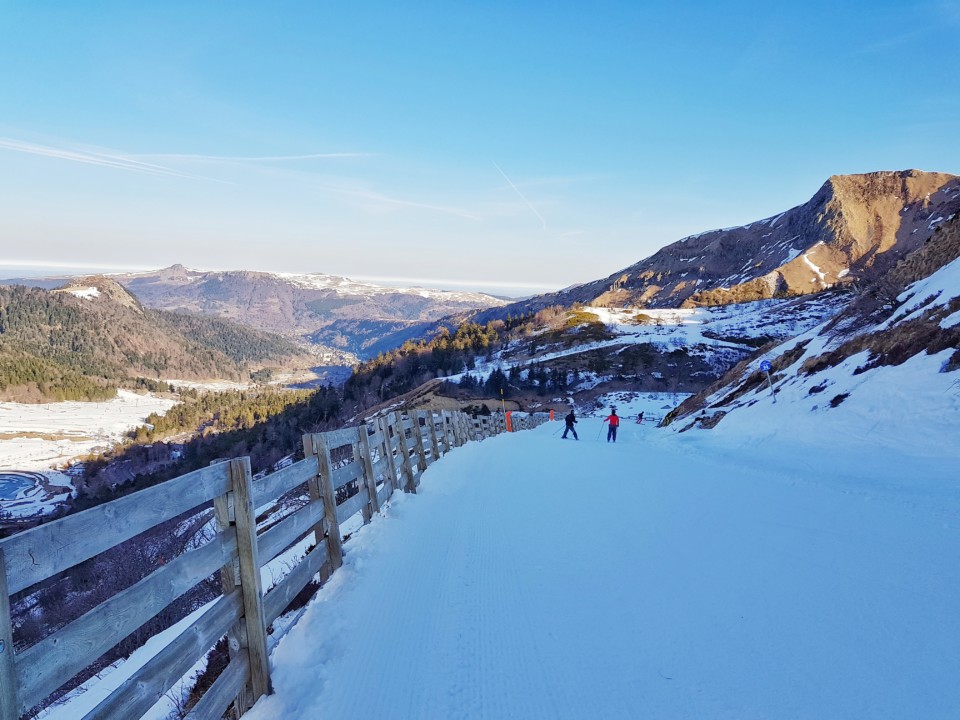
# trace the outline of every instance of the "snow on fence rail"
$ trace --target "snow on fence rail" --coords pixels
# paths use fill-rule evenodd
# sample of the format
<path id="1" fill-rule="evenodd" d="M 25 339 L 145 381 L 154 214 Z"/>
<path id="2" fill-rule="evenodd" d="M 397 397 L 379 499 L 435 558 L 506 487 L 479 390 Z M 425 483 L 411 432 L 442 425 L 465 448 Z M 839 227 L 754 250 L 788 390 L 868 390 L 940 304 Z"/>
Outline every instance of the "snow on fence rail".
<path id="1" fill-rule="evenodd" d="M 232 703 L 238 716 L 270 689 L 269 653 L 276 641 L 268 636 L 268 628 L 317 573 L 323 582 L 343 563 L 340 524 L 359 511 L 366 524 L 396 489 L 415 493 L 423 470 L 452 448 L 506 431 L 533 428 L 550 418 L 547 413 L 480 416 L 472 418 L 461 412 L 410 411 L 403 415 L 394 412 L 360 426 L 303 436 L 305 459 L 254 481 L 247 456 L 221 462 L 141 491 L 0 540 L 0 720 L 17 720 L 188 590 L 219 571 L 224 593 L 197 619 L 83 718 L 140 718 L 225 636 L 229 639 L 230 663 L 187 716 L 195 719 L 220 718 Z M 31 647 L 14 649 L 10 597 L 172 519 L 208 507 L 212 503 L 218 531 L 213 540 L 181 555 Z M 260 568 L 312 533 L 316 546 L 274 587 L 263 593 Z M 310 502 L 268 529 L 257 533 L 256 509 L 307 483 Z M 347 485 L 359 490 L 347 498 Z"/>

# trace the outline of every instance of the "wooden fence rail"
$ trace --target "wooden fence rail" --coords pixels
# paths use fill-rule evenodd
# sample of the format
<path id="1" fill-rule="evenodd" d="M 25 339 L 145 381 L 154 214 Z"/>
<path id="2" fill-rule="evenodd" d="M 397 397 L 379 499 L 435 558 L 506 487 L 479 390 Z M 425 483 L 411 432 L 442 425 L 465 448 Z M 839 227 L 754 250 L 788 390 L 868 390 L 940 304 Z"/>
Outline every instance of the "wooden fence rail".
<path id="1" fill-rule="evenodd" d="M 427 410 L 392 413 L 359 426 L 303 436 L 305 459 L 260 479 L 252 478 L 249 457 L 220 462 L 141 491 L 0 540 L 0 720 L 16 720 L 200 582 L 219 573 L 224 592 L 183 631 L 85 716 L 84 720 L 141 717 L 225 636 L 231 657 L 228 665 L 187 716 L 199 720 L 219 719 L 232 705 L 238 717 L 270 689 L 269 653 L 274 643 L 267 630 L 317 574 L 323 583 L 342 564 L 343 548 L 340 524 L 358 512 L 367 524 L 395 490 L 415 493 L 423 472 L 442 455 L 459 446 L 507 431 L 534 428 L 550 418 L 547 413 L 471 417 L 461 412 Z M 15 649 L 11 611 L 11 597 L 161 524 L 212 506 L 217 533 L 210 541 L 179 556 L 34 645 Z M 310 501 L 279 522 L 258 533 L 255 511 L 305 483 Z M 305 554 L 281 581 L 264 593 L 260 569 L 296 545 Z"/>

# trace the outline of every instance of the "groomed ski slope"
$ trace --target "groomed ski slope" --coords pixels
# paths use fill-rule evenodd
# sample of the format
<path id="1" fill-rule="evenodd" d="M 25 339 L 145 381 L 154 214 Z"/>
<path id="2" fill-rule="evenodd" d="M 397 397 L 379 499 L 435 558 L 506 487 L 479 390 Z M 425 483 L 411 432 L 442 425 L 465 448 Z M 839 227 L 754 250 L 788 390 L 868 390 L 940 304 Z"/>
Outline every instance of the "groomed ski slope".
<path id="1" fill-rule="evenodd" d="M 663 718 L 923 718 L 960 718 L 960 509 L 956 489 L 956 455 L 913 457 L 898 449 L 867 453 L 845 446 L 793 446 L 791 437 L 747 441 L 704 430 L 685 434 L 625 424 L 615 446 L 597 439 L 601 420 L 587 417 L 578 424 L 581 441 L 559 440 L 561 422 L 460 447 L 426 470 L 418 496 L 396 496 L 384 513 L 347 542 L 344 564 L 273 654 L 275 694 L 260 700 L 248 718 L 506 719 Z"/>

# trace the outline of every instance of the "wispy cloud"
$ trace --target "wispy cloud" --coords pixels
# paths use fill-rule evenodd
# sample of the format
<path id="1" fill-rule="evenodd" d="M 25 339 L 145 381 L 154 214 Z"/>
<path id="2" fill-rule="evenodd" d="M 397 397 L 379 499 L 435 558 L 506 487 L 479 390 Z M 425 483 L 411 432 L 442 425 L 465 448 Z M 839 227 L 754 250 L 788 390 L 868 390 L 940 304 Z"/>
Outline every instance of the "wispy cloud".
<path id="1" fill-rule="evenodd" d="M 444 214 L 453 215 L 475 221 L 482 220 L 477 214 L 461 208 L 434 204 L 394 197 L 370 190 L 357 187 L 349 187 L 333 185 L 317 185 L 318 189 L 332 193 L 364 200 L 383 206 L 405 207 L 428 210 Z"/>
<path id="2" fill-rule="evenodd" d="M 9 138 L 0 138 L 0 149 L 62 160 L 111 168 L 155 176 L 165 176 L 189 179 L 208 179 L 175 170 L 175 169 L 156 164 L 143 162 L 127 155 L 85 150 L 75 150 L 36 144 Z"/>
<path id="3" fill-rule="evenodd" d="M 136 157 L 219 162 L 283 162 L 322 159 L 355 158 L 374 157 L 375 153 L 355 152 L 331 152 L 329 153 L 316 153 L 280 156 L 224 156 L 197 154 L 175 154 L 169 153 L 136 155 Z"/>
<path id="4" fill-rule="evenodd" d="M 547 222 L 528 199 L 523 194 L 501 168 L 496 162 L 492 162 L 494 166 L 514 191 L 541 222 L 543 230 L 547 230 Z"/>

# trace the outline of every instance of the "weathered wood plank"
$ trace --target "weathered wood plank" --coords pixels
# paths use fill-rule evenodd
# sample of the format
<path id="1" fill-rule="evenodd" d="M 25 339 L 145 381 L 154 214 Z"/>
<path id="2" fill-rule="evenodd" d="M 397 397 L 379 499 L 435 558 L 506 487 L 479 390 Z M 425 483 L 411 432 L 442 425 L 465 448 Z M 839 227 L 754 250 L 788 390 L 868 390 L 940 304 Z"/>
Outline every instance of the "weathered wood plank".
<path id="1" fill-rule="evenodd" d="M 373 433 L 369 433 L 368 442 L 371 447 L 376 447 L 382 444 L 383 440 L 383 436 L 379 424 L 379 418 L 374 418 L 369 421 L 373 422 L 376 429 Z"/>
<path id="2" fill-rule="evenodd" d="M 322 503 L 310 503 L 295 512 L 259 536 L 259 562 L 264 566 L 305 535 L 324 517 L 324 509 Z"/>
<path id="3" fill-rule="evenodd" d="M 396 425 L 396 436 L 399 442 L 398 448 L 400 453 L 404 478 L 403 487 L 404 492 L 415 493 L 416 489 L 415 481 L 407 443 L 405 431 L 403 427 L 403 421 L 401 418 Z"/>
<path id="4" fill-rule="evenodd" d="M 366 499 L 363 494 L 358 493 L 337 506 L 336 513 L 338 525 L 356 513 L 361 511 L 366 504 Z"/>
<path id="5" fill-rule="evenodd" d="M 240 583 L 243 599 L 247 646 L 250 662 L 250 671 L 253 701 L 270 692 L 270 672 L 266 641 L 266 625 L 263 611 L 261 578 L 256 531 L 256 518 L 252 495 L 252 476 L 249 458 L 245 457 L 231 460 L 230 465 L 236 520 L 236 529 L 240 569 Z"/>
<path id="6" fill-rule="evenodd" d="M 274 500 L 296 487 L 306 482 L 317 474 L 318 470 L 316 456 L 309 456 L 303 460 L 288 466 L 276 472 L 254 481 L 254 506 L 258 508 L 269 502 Z"/>
<path id="7" fill-rule="evenodd" d="M 331 451 L 346 445 L 352 445 L 358 440 L 359 430 L 358 426 L 354 426 L 321 433 L 324 437 L 327 448 Z"/>
<path id="8" fill-rule="evenodd" d="M 226 532 L 229 528 L 235 539 L 235 529 L 232 524 L 235 517 L 233 505 L 234 498 L 232 492 L 214 498 L 214 513 L 219 532 Z M 237 587 L 239 583 L 239 558 L 236 551 L 223 566 L 220 573 L 222 590 L 224 595 L 236 593 L 239 598 Z M 246 631 L 242 624 L 239 620 L 230 629 L 227 634 L 229 658 L 233 659 L 239 654 L 246 655 L 246 651 L 242 649 L 242 634 Z M 246 685 L 235 699 L 235 715 L 239 716 L 244 710 L 252 705 L 252 699 Z"/>
<path id="9" fill-rule="evenodd" d="M 140 718 L 214 645 L 241 616 L 242 604 L 239 592 L 219 598 L 183 632 L 131 676 L 84 717 L 83 720 L 115 720 L 119 718 Z"/>
<path id="10" fill-rule="evenodd" d="M 436 419 L 432 410 L 427 412 L 428 429 L 431 446 L 433 461 L 439 459 L 441 453 L 438 435 L 436 425 Z"/>
<path id="11" fill-rule="evenodd" d="M 381 507 L 388 501 L 392 494 L 393 488 L 388 483 L 384 483 L 378 491 L 378 501 Z"/>
<path id="12" fill-rule="evenodd" d="M 222 717 L 238 692 L 243 689 L 251 670 L 249 660 L 245 654 L 241 654 L 232 660 L 186 716 L 184 720 L 213 720 Z"/>
<path id="13" fill-rule="evenodd" d="M 372 464 L 372 471 L 375 478 L 383 476 L 385 484 L 389 484 L 390 480 L 389 475 L 389 464 L 387 459 L 385 455 Z"/>
<path id="14" fill-rule="evenodd" d="M 446 410 L 441 410 L 439 419 L 440 423 L 440 428 L 443 441 L 443 450 L 444 454 L 448 453 L 451 448 L 451 444 L 448 427 L 449 419 L 449 412 Z"/>
<path id="15" fill-rule="evenodd" d="M 324 511 L 324 522 L 315 528 L 317 545 L 326 544 L 329 559 L 329 569 L 331 573 L 342 565 L 342 543 L 336 509 L 335 495 L 331 480 L 329 448 L 328 450 L 323 434 L 304 435 L 305 450 L 317 456 L 319 464 L 319 472 L 316 478 L 310 482 L 311 496 L 316 501 L 322 500 Z"/>
<path id="16" fill-rule="evenodd" d="M 213 574 L 238 551 L 236 533 L 231 529 L 201 547 L 182 554 L 137 583 L 115 595 L 52 635 L 27 649 L 18 656 L 18 694 L 21 712 L 37 704 L 69 678 L 91 664 L 104 653 L 199 582 Z"/>
<path id="17" fill-rule="evenodd" d="M 351 482 L 361 478 L 363 469 L 361 464 L 354 460 L 347 464 L 332 470 L 331 473 L 332 482 L 334 489 L 338 489 Z"/>
<path id="18" fill-rule="evenodd" d="M 0 720 L 18 720 L 19 715 L 18 708 L 17 679 L 15 655 L 12 633 L 11 612 L 7 582 L 6 566 L 3 548 L 0 546 Z"/>
<path id="19" fill-rule="evenodd" d="M 378 418 L 378 423 L 383 440 L 382 453 L 387 463 L 388 467 L 387 472 L 388 482 L 384 484 L 390 484 L 391 491 L 398 489 L 397 473 L 394 456 L 394 440 L 391 436 L 390 431 L 390 422 L 389 417 L 384 417 Z"/>
<path id="20" fill-rule="evenodd" d="M 323 565 L 329 561 L 325 548 L 321 545 L 316 547 L 287 574 L 275 587 L 270 590 L 264 598 L 264 608 L 266 621 L 268 625 L 273 623 L 296 596 L 320 570 Z"/>
<path id="21" fill-rule="evenodd" d="M 374 472 L 371 447 L 369 443 L 366 425 L 363 428 L 359 434 L 359 441 L 358 446 L 359 458 L 363 467 L 363 476 L 361 481 L 365 487 L 367 494 L 368 509 L 364 517 L 368 523 L 371 516 L 379 511 L 379 504 L 376 487 L 376 476 Z"/>
<path id="22" fill-rule="evenodd" d="M 418 457 L 417 463 L 420 474 L 427 469 L 428 465 L 422 427 L 420 421 L 423 415 L 422 411 L 414 411 L 413 416 L 414 425 L 413 430 L 415 445 Z"/>
<path id="23" fill-rule="evenodd" d="M 6 557 L 9 593 L 13 594 L 94 556 L 150 528 L 207 502 L 229 490 L 228 470 L 225 462 L 195 471 L 158 485 L 104 504 L 22 532 L 0 541 Z M 90 532 L 90 528 L 97 528 L 97 532 Z"/>

